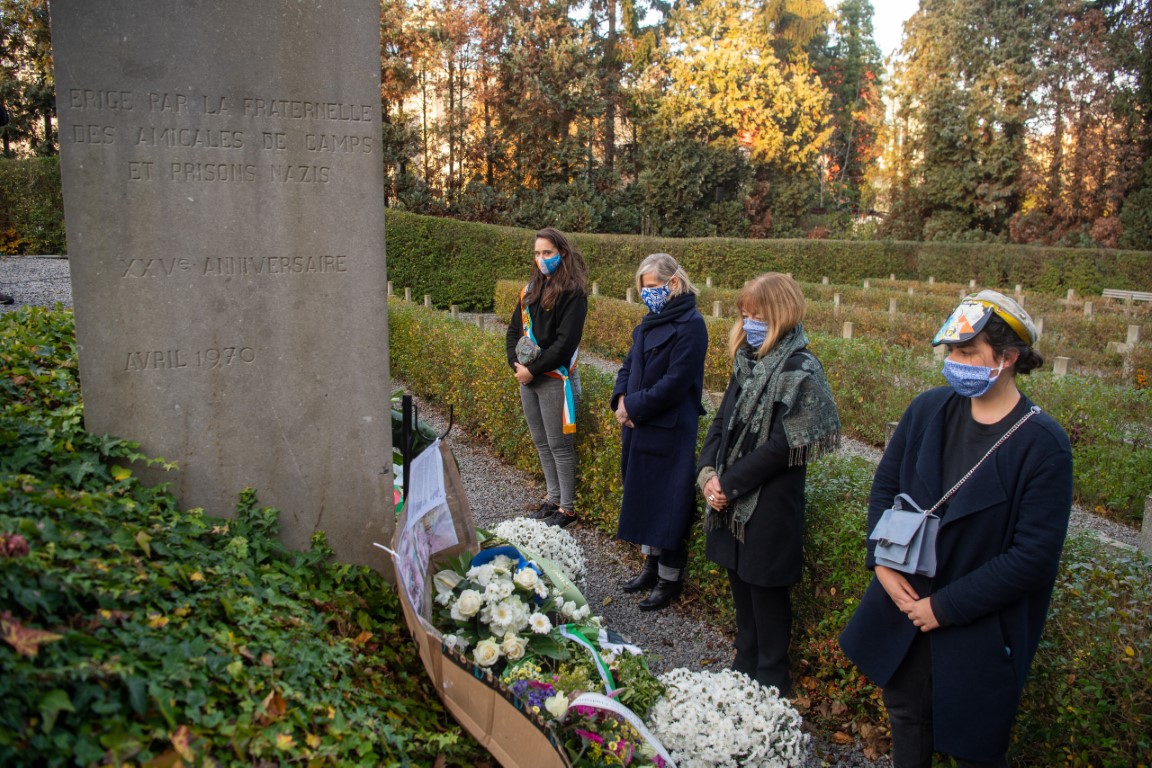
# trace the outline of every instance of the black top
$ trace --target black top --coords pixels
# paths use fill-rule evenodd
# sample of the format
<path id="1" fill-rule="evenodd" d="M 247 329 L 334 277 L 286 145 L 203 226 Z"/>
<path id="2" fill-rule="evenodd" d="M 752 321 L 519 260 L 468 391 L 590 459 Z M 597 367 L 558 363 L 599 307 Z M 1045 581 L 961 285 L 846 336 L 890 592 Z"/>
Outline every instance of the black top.
<path id="1" fill-rule="evenodd" d="M 527 367 L 534 377 L 569 364 L 580 343 L 588 307 L 587 297 L 584 293 L 564 292 L 557 299 L 552 309 L 544 309 L 538 300 L 529 305 L 533 334 L 542 351 L 541 355 Z M 506 348 L 509 367 L 513 367 L 517 361 L 516 346 L 523 333 L 521 306 L 518 301 L 508 325 L 506 337 Z"/>
<path id="2" fill-rule="evenodd" d="M 1030 407 L 1023 396 L 1009 414 L 994 424 L 981 424 L 971 416 L 971 399 L 959 396 L 948 403 L 945 409 L 945 437 L 942 448 L 942 478 L 945 492 L 953 487 L 1019 419 L 1025 415 Z M 942 518 L 947 508 L 946 504 L 937 512 Z M 930 500 L 928 504 L 933 504 L 938 500 Z M 975 477 L 968 482 L 976 481 Z"/>

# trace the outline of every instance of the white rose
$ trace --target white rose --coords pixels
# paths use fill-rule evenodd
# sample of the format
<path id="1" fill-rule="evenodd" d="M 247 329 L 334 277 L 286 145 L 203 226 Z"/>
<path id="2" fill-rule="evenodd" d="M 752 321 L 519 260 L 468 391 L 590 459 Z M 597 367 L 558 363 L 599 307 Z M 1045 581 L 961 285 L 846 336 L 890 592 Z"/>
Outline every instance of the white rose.
<path id="1" fill-rule="evenodd" d="M 564 717 L 568 709 L 568 701 L 566 696 L 562 693 L 558 693 L 545 700 L 545 708 L 554 718 L 558 720 Z"/>
<path id="2" fill-rule="evenodd" d="M 482 605 L 482 601 L 480 593 L 475 590 L 464 590 L 452 607 L 451 611 L 451 615 L 454 620 L 460 621 L 468 619 L 474 616 L 480 609 Z"/>
<path id="3" fill-rule="evenodd" d="M 523 658 L 527 647 L 527 640 L 508 633 L 501 644 L 500 649 L 509 660 L 513 662 L 518 661 Z"/>
<path id="4" fill-rule="evenodd" d="M 474 661 L 479 665 L 483 667 L 490 667 L 498 661 L 501 655 L 501 650 L 499 645 L 490 639 L 486 639 L 479 642 L 473 652 Z"/>
<path id="5" fill-rule="evenodd" d="M 442 594 L 447 592 L 451 592 L 463 579 L 461 575 L 452 570 L 442 570 L 433 575 L 433 584 L 438 594 Z"/>
<path id="6" fill-rule="evenodd" d="M 526 590 L 534 590 L 539 580 L 539 576 L 535 569 L 529 567 L 525 567 L 516 573 L 514 578 L 515 584 Z"/>
<path id="7" fill-rule="evenodd" d="M 576 605 L 574 601 L 567 601 L 562 604 L 561 611 L 562 615 L 570 618 L 573 617 L 577 609 Z"/>

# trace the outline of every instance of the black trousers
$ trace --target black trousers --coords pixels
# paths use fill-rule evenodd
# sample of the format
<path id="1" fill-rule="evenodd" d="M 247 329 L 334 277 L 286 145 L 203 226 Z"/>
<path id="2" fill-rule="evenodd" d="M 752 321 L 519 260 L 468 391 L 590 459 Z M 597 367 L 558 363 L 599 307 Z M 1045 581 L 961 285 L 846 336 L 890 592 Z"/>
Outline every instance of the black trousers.
<path id="1" fill-rule="evenodd" d="M 931 768 L 934 751 L 931 650 L 930 633 L 920 633 L 916 638 L 902 664 L 883 691 L 883 700 L 889 716 L 892 738 L 892 754 L 893 768 Z M 958 768 L 1008 768 L 1006 756 L 1001 756 L 993 761 L 983 762 L 955 758 Z"/>
<path id="2" fill-rule="evenodd" d="M 789 587 L 760 587 L 746 583 L 732 570 L 727 571 L 735 605 L 737 628 L 735 643 L 736 653 L 732 668 L 749 676 L 765 686 L 776 686 L 783 697 L 791 694 L 790 660 L 788 654 L 792 621 Z"/>

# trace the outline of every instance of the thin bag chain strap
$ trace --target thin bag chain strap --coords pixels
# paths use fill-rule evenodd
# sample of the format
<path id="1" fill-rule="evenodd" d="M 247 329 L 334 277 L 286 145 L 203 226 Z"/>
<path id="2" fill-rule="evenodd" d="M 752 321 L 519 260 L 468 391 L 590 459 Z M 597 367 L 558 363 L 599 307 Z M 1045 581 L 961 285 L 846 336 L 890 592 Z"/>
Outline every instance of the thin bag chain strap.
<path id="1" fill-rule="evenodd" d="M 999 438 L 999 439 L 973 467 L 930 509 L 925 514 L 931 514 L 950 499 L 953 495 L 977 470 L 1010 436 L 1030 418 L 1042 410 L 1039 406 L 1033 405 L 1026 414 Z"/>

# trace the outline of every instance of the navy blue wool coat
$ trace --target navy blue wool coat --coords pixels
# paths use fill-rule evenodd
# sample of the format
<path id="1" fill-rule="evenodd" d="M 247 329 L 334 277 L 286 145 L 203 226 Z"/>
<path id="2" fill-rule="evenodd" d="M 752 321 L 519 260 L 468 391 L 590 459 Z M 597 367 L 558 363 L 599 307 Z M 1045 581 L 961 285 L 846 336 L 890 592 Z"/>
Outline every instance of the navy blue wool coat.
<path id="1" fill-rule="evenodd" d="M 1040 412 L 1013 434 L 950 500 L 940 526 L 937 543 L 938 570 L 934 579 L 909 575 L 908 580 L 921 597 L 930 595 L 932 608 L 941 626 L 927 634 L 931 643 L 934 737 L 936 750 L 962 758 L 984 762 L 1005 754 L 1023 686 L 1043 629 L 1069 519 L 1072 497 L 1072 455 L 1066 434 L 1050 416 Z M 926 510 L 943 496 L 941 459 L 947 403 L 959 395 L 943 386 L 918 396 L 905 412 L 878 467 L 869 499 L 868 528 L 870 533 L 897 493 L 906 492 Z M 918 630 L 899 610 L 874 578 L 839 641 L 844 651 L 866 676 L 883 688 L 900 666 Z M 874 543 L 869 540 L 866 565 L 874 569 Z"/>
<path id="2" fill-rule="evenodd" d="M 695 455 L 702 394 L 704 362 L 708 340 L 705 321 L 695 308 L 695 295 L 687 294 L 675 298 L 665 308 L 663 313 L 676 313 L 676 319 L 648 328 L 642 322 L 633 332 L 631 349 L 619 371 L 609 405 L 615 410 L 621 396 L 634 428 L 622 426 L 621 474 L 623 479 L 623 498 L 617 536 L 623 540 L 665 549 L 682 549 L 688 536 L 696 508 Z M 678 310 L 678 305 L 689 300 L 692 306 Z"/>

